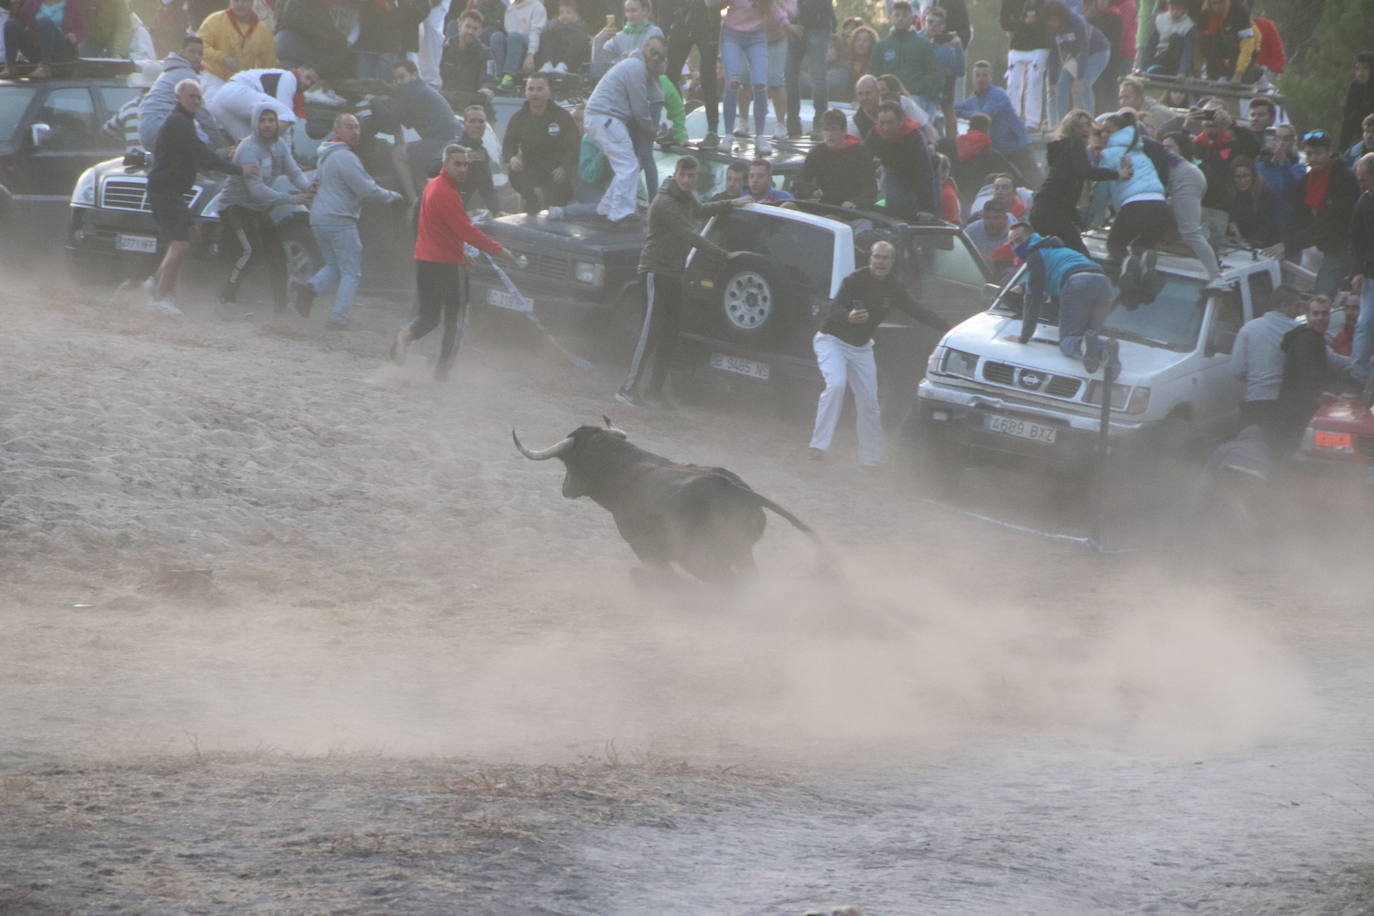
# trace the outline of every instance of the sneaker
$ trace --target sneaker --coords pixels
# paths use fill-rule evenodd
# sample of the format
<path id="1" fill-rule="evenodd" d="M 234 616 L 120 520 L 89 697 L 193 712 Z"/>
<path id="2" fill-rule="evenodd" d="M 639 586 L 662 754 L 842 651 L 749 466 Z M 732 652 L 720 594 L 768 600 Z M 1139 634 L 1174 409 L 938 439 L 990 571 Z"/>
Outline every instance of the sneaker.
<path id="1" fill-rule="evenodd" d="M 755 147 L 755 151 L 758 156 L 768 156 L 772 151 L 772 147 L 766 139 L 760 138 L 756 140 Z"/>
<path id="2" fill-rule="evenodd" d="M 622 389 L 617 391 L 615 395 L 615 400 L 623 405 L 635 407 L 642 407 L 646 406 L 642 400 L 632 392 L 627 391 Z"/>
<path id="3" fill-rule="evenodd" d="M 505 90 L 509 90 L 513 88 L 514 84 L 514 77 L 510 74 L 505 74 L 501 79 L 499 86 L 500 89 Z"/>
<path id="4" fill-rule="evenodd" d="M 551 62 L 547 61 L 536 71 L 542 73 L 548 73 L 553 71 L 553 66 Z"/>
<path id="5" fill-rule="evenodd" d="M 1119 340 L 1110 337 L 1101 341 L 1102 364 L 1108 377 L 1114 378 L 1119 375 L 1121 368 L 1119 353 Z"/>
<path id="6" fill-rule="evenodd" d="M 564 219 L 565 212 L 563 207 L 559 206 L 551 206 L 547 208 L 546 217 L 547 219 L 556 220 L 560 220 Z"/>
<path id="7" fill-rule="evenodd" d="M 785 125 L 779 124 L 775 129 L 771 136 L 774 141 L 784 141 L 789 139 L 790 134 L 788 129 Z"/>
<path id="8" fill-rule="evenodd" d="M 720 142 L 720 136 L 712 130 L 703 138 L 699 144 L 699 148 L 709 150 L 718 149 Z"/>
<path id="9" fill-rule="evenodd" d="M 312 286 L 307 283 L 297 283 L 292 286 L 295 310 L 304 317 L 309 317 L 316 294 Z"/>
<path id="10" fill-rule="evenodd" d="M 1090 375 L 1096 375 L 1101 365 L 1102 343 L 1095 330 L 1090 329 L 1085 335 L 1083 341 L 1083 362 L 1086 372 Z"/>
<path id="11" fill-rule="evenodd" d="M 181 317 L 183 314 L 181 310 L 168 300 L 155 300 L 149 303 L 149 308 L 155 313 L 169 317 Z"/>
<path id="12" fill-rule="evenodd" d="M 554 66 L 553 71 L 560 74 L 566 75 L 570 72 L 566 64 L 567 63 L 560 62 Z"/>
<path id="13" fill-rule="evenodd" d="M 799 139 L 803 137 L 805 133 L 799 120 L 795 122 L 790 122 L 787 126 L 787 139 Z"/>
<path id="14" fill-rule="evenodd" d="M 391 361 L 397 365 L 404 365 L 407 351 L 411 338 L 408 324 L 398 331 L 392 343 L 388 356 Z"/>
<path id="15" fill-rule="evenodd" d="M 751 131 L 746 127 L 740 127 L 733 131 L 733 136 L 740 139 L 749 139 L 752 135 Z"/>
<path id="16" fill-rule="evenodd" d="M 808 460 L 815 462 L 820 462 L 825 460 L 826 454 L 823 450 L 813 447 L 809 447 L 807 453 Z"/>

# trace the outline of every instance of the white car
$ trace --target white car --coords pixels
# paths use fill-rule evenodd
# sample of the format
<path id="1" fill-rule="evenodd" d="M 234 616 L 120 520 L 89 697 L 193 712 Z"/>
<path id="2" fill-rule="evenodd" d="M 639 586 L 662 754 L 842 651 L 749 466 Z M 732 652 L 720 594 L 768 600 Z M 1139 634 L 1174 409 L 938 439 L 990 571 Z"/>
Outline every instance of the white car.
<path id="1" fill-rule="evenodd" d="M 1014 291 L 1022 281 L 1024 265 L 998 292 L 990 307 L 953 328 L 930 356 L 909 423 L 928 462 L 948 479 L 966 464 L 1005 462 L 1080 468 L 1093 456 L 1099 431 L 1104 384 L 1101 371 L 1090 377 L 1080 360 L 1067 357 L 1058 349 L 1057 303 L 1047 302 L 1034 338 L 1024 346 L 1017 340 L 1022 325 L 1019 300 Z M 1106 318 L 1103 334 L 1119 341 L 1121 371 L 1110 392 L 1110 434 L 1113 448 L 1130 443 L 1185 454 L 1226 439 L 1234 430 L 1244 383 L 1234 374 L 1230 356 L 1237 332 L 1244 323 L 1265 310 L 1273 288 L 1282 280 L 1281 263 L 1248 250 L 1224 254 L 1220 282 L 1212 284 L 1196 259 L 1160 252 L 1158 268 L 1164 279 L 1163 289 L 1152 303 L 1132 309 L 1116 304 Z M 1086 240 L 1095 259 L 1104 260 L 1103 239 Z"/>

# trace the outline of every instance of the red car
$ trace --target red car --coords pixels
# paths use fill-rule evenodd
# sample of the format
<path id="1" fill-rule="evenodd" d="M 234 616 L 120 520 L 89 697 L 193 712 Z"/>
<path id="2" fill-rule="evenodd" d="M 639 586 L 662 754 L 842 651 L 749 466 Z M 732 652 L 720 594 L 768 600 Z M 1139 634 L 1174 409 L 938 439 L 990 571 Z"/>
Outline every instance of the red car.
<path id="1" fill-rule="evenodd" d="M 1344 396 L 1320 409 L 1312 418 L 1304 434 L 1301 448 L 1293 463 L 1297 472 L 1327 475 L 1356 486 L 1374 487 L 1374 409 L 1374 381 L 1359 395 Z"/>

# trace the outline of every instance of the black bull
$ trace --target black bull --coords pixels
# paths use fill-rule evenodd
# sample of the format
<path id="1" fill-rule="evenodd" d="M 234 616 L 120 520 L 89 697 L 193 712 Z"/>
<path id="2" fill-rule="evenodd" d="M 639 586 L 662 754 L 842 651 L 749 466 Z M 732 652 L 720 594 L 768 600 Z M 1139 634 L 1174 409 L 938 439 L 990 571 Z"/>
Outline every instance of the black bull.
<path id="1" fill-rule="evenodd" d="M 765 508 L 776 513 L 821 545 L 812 529 L 781 506 L 752 490 L 739 476 L 723 468 L 681 464 L 646 451 L 628 442 L 625 433 L 606 420 L 606 427 L 581 426 L 556 445 L 540 450 L 526 449 L 512 430 L 515 447 L 530 460 L 561 459 L 567 469 L 562 491 L 565 498 L 589 497 L 611 513 L 620 533 L 642 563 L 664 571 L 674 562 L 696 577 L 709 581 L 728 581 L 755 568 L 752 551 L 766 527 Z"/>

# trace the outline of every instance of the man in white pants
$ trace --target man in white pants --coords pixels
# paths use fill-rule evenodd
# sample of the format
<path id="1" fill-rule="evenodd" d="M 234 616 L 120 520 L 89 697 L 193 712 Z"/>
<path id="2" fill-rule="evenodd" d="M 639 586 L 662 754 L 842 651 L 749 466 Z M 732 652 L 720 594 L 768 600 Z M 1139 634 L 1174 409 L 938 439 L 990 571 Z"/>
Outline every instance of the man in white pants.
<path id="1" fill-rule="evenodd" d="M 597 212 L 612 222 L 619 223 L 635 214 L 640 165 L 634 147 L 635 136 L 652 139 L 658 130 L 652 114 L 654 104 L 664 101 L 659 77 L 665 70 L 666 50 L 663 38 L 657 36 L 647 39 L 639 51 L 615 64 L 600 80 L 586 104 L 584 123 L 587 136 L 608 160 L 614 175 L 597 208 Z"/>
<path id="2" fill-rule="evenodd" d="M 812 343 L 826 385 L 820 397 L 809 453 L 811 460 L 822 460 L 830 446 L 842 410 L 846 385 L 855 393 L 860 466 L 874 469 L 882 462 L 883 440 L 872 335 L 893 306 L 943 334 L 950 325 L 914 302 L 893 271 L 896 251 L 890 242 L 878 241 L 870 249 L 869 264 L 846 277 L 820 331 L 815 336 Z"/>
<path id="3" fill-rule="evenodd" d="M 303 105 L 302 94 L 318 84 L 318 75 L 312 67 L 302 67 L 296 70 L 269 68 L 239 71 L 220 87 L 207 107 L 216 120 L 238 143 L 256 130 L 253 118 L 260 105 L 265 105 L 275 112 L 284 131 L 297 120 L 297 109 Z"/>
<path id="4" fill-rule="evenodd" d="M 1009 48 L 1007 57 L 1006 90 L 1027 128 L 1031 130 L 1042 130 L 1046 118 L 1047 82 L 1048 67 L 1053 43 L 1043 18 L 1043 4 L 1037 0 L 1004 0 L 1001 13 L 1001 25 L 1008 34 Z"/>

